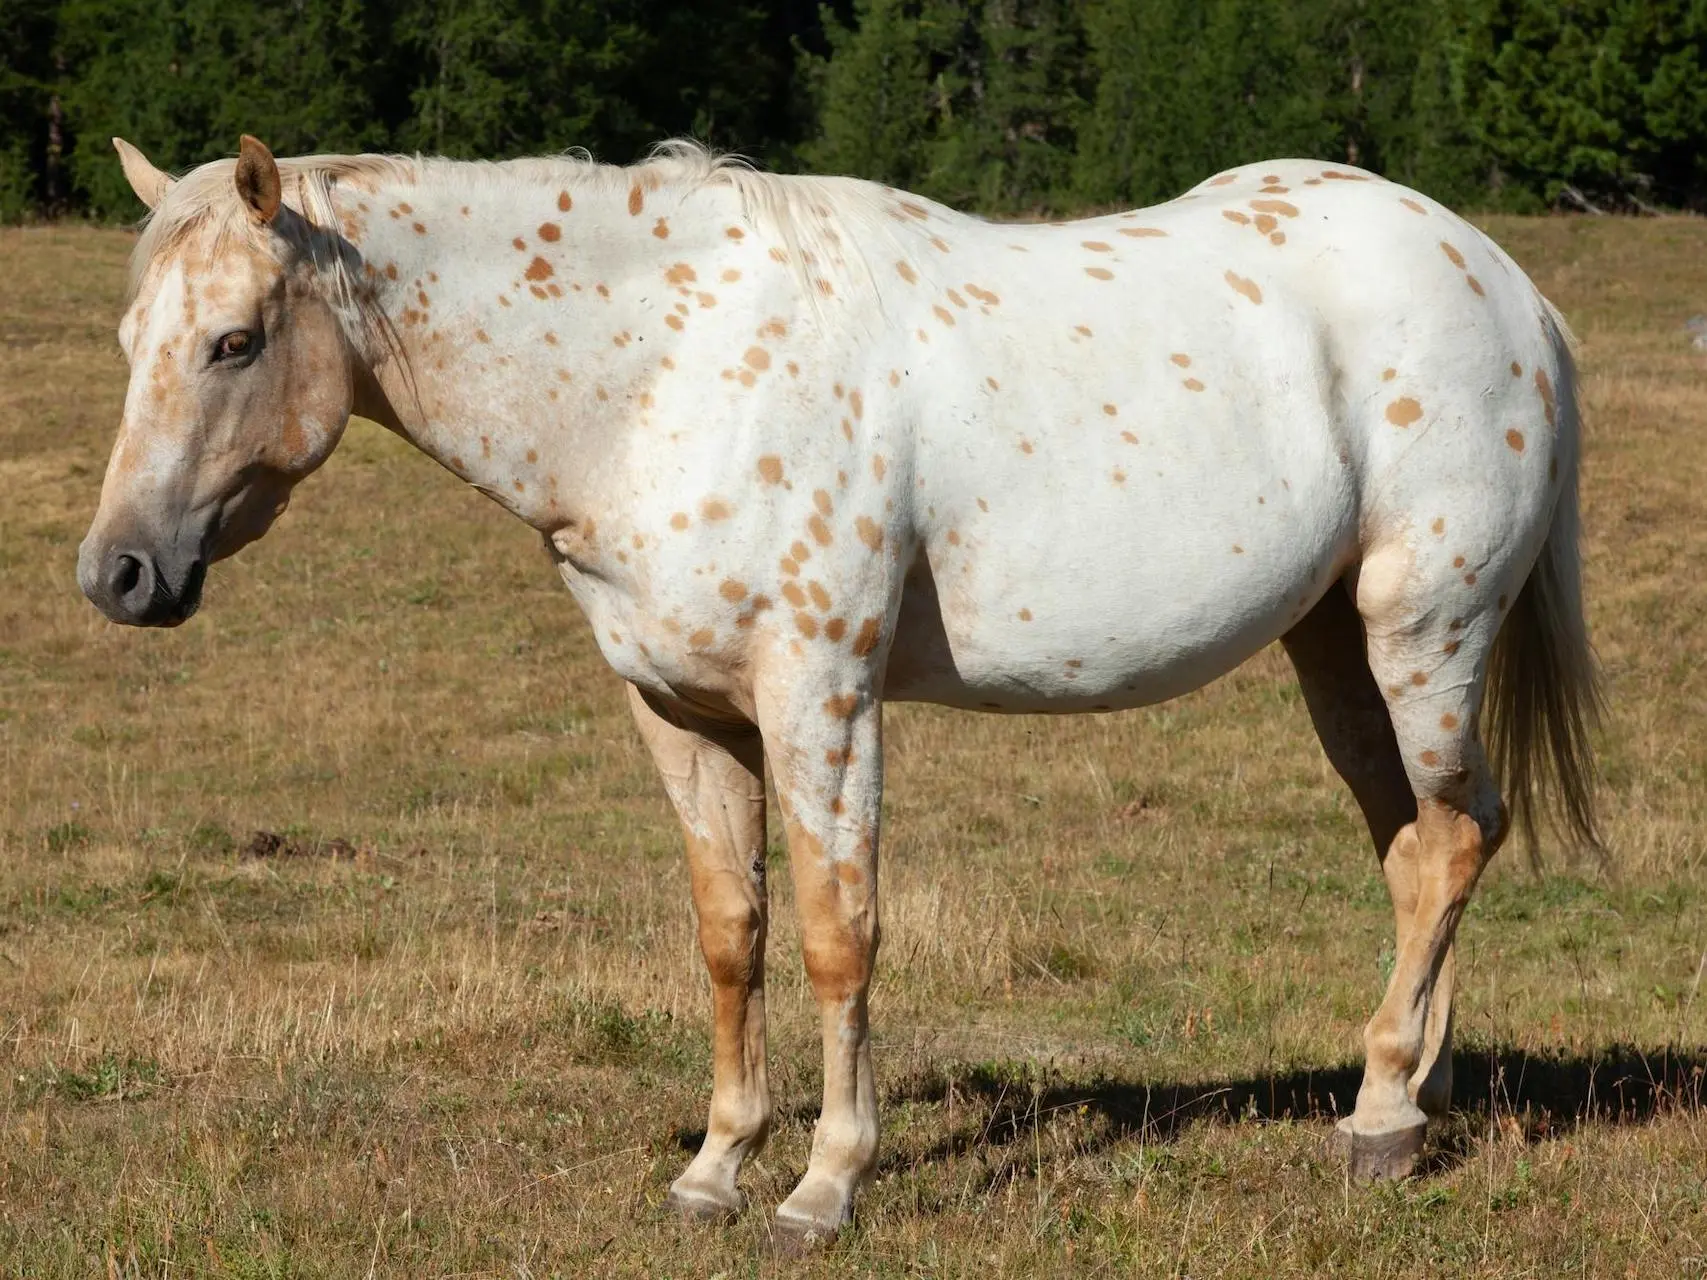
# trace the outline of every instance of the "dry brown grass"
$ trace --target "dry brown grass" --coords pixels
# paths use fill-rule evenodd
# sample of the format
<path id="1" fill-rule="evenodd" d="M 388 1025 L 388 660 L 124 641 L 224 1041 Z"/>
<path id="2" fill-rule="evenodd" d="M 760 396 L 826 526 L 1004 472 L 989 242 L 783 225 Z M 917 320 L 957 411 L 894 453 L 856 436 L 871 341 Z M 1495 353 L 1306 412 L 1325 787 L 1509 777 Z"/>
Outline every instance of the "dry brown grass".
<path id="1" fill-rule="evenodd" d="M 655 1209 L 701 1123 L 708 1084 L 707 1007 L 674 827 L 610 676 L 530 533 L 390 438 L 361 424 L 267 542 L 215 573 L 203 614 L 180 632 L 148 635 L 107 626 L 79 596 L 72 572 L 124 391 L 112 330 L 127 237 L 66 227 L 0 234 L 0 1260 L 28 1275 L 693 1275 L 769 1273 L 765 1221 L 804 1166 L 817 1087 L 816 1033 L 782 874 L 771 971 L 778 1133 L 746 1182 L 755 1204 L 734 1227 L 688 1232 Z M 1354 813 L 1315 745 L 1288 669 L 1272 651 L 1205 692 L 1147 712 L 1100 718 L 1003 720 L 892 708 L 884 947 L 875 1009 L 886 1126 L 882 1171 L 849 1238 L 810 1266 L 824 1275 L 1681 1275 L 1707 1272 L 1707 1115 L 1701 1108 L 1707 950 L 1707 643 L 1707 371 L 1678 326 L 1707 303 L 1707 223 L 1507 219 L 1492 228 L 1570 316 L 1582 338 L 1591 429 L 1585 484 L 1591 617 L 1614 697 L 1602 750 L 1615 864 L 1607 871 L 1554 858 L 1545 884 L 1509 856 L 1492 871 L 1463 930 L 1459 1116 L 1428 1179 L 1376 1192 L 1348 1189 L 1323 1137 L 1355 1088 L 1358 1036 L 1391 956 L 1386 899 Z M 354 845 L 360 855 L 243 860 L 237 852 L 255 828 Z"/>

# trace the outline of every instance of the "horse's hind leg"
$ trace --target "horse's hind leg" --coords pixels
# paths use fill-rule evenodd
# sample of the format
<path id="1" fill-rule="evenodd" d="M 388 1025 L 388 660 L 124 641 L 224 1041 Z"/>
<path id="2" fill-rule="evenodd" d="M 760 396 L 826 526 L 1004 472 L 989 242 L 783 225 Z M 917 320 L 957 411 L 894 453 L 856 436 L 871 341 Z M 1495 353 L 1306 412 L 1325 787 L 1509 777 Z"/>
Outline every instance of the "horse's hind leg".
<path id="1" fill-rule="evenodd" d="M 699 1153 L 671 1187 L 669 1203 L 689 1218 L 723 1217 L 739 1212 L 743 1202 L 735 1182 L 742 1163 L 764 1144 L 771 1117 L 765 1054 L 764 961 L 767 907 L 764 867 L 766 832 L 763 747 L 756 729 L 687 720 L 630 686 L 630 704 L 637 724 L 659 770 L 684 831 L 701 950 L 710 975 L 714 1005 L 713 1086 L 707 1132 Z"/>
<path id="2" fill-rule="evenodd" d="M 1381 561 L 1379 554 L 1364 559 L 1357 594 L 1357 611 L 1364 623 L 1369 669 L 1386 706 L 1399 758 L 1417 804 L 1416 818 L 1397 830 L 1384 864 L 1399 913 L 1410 900 L 1409 927 L 1400 931 L 1394 968 L 1384 1000 L 1365 1028 L 1366 1068 L 1353 1115 L 1340 1127 L 1350 1140 L 1352 1174 L 1357 1177 L 1401 1177 L 1411 1172 L 1420 1154 L 1427 1117 L 1417 1100 L 1420 1085 L 1440 1077 L 1426 1062 L 1431 1036 L 1443 1050 L 1449 1023 L 1451 949 L 1456 927 L 1480 875 L 1506 835 L 1507 817 L 1477 732 L 1487 659 L 1500 619 L 1489 590 L 1463 591 L 1479 582 L 1475 572 L 1432 593 L 1414 574 Z M 1463 613 L 1449 619 L 1445 601 L 1452 600 Z"/>
<path id="3" fill-rule="evenodd" d="M 1328 759 L 1352 791 L 1362 811 L 1391 893 L 1395 916 L 1396 948 L 1402 952 L 1409 940 L 1419 899 L 1415 843 L 1397 837 L 1418 815 L 1417 801 L 1402 761 L 1386 701 L 1368 665 L 1364 626 L 1348 590 L 1336 585 L 1282 640 L 1297 672 L 1308 709 Z M 1451 1012 L 1454 965 L 1450 945 L 1438 971 L 1428 1009 L 1422 1055 L 1407 1085 L 1410 1098 L 1428 1117 L 1444 1116 L 1451 1098 Z"/>

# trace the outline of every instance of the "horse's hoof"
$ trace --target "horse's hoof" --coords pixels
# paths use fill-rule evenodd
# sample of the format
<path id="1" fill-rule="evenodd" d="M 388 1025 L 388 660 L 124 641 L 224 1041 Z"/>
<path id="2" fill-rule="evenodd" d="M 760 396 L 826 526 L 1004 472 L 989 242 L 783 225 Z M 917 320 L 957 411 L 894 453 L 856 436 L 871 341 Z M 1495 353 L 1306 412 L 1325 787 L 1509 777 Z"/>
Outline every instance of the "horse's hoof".
<path id="1" fill-rule="evenodd" d="M 1420 1124 L 1384 1133 L 1362 1134 L 1349 1129 L 1349 1122 L 1343 1122 L 1339 1127 L 1339 1139 L 1347 1151 L 1350 1178 L 1356 1182 L 1396 1181 L 1409 1177 L 1414 1173 L 1422 1155 L 1427 1125 Z"/>
<path id="2" fill-rule="evenodd" d="M 779 1213 L 773 1230 L 772 1243 L 775 1253 L 782 1258 L 801 1258 L 820 1251 L 837 1237 L 839 1229 L 811 1220 L 790 1218 Z"/>
<path id="3" fill-rule="evenodd" d="M 725 1224 L 737 1217 L 745 1206 L 738 1192 L 730 1200 L 701 1191 L 672 1186 L 666 1198 L 666 1208 L 688 1224 Z"/>

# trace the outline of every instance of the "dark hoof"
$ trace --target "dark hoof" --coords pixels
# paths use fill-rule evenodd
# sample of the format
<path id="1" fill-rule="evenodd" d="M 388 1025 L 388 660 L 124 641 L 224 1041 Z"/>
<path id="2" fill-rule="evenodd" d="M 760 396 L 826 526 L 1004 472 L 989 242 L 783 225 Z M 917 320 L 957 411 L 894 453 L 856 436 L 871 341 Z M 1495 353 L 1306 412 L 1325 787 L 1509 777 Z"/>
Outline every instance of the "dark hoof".
<path id="1" fill-rule="evenodd" d="M 793 1259 L 802 1258 L 822 1251 L 837 1239 L 838 1230 L 800 1220 L 792 1220 L 779 1216 L 775 1223 L 772 1236 L 772 1248 L 779 1257 Z"/>
<path id="2" fill-rule="evenodd" d="M 1361 1183 L 1408 1178 L 1415 1172 L 1423 1152 L 1426 1128 L 1425 1124 L 1381 1134 L 1366 1135 L 1342 1130 L 1340 1137 L 1348 1152 L 1349 1173 L 1352 1180 Z"/>
<path id="3" fill-rule="evenodd" d="M 665 1201 L 666 1209 L 688 1224 L 723 1224 L 733 1220 L 741 1213 L 742 1205 L 738 1200 L 732 1204 L 695 1193 L 688 1193 L 672 1188 Z"/>

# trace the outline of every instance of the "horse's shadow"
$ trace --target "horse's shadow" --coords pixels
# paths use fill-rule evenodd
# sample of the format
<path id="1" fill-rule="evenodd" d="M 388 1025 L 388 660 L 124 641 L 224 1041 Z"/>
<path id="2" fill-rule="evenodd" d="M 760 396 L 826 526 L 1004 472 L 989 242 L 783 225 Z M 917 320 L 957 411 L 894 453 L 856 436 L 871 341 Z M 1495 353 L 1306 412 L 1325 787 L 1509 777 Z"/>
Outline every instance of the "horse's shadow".
<path id="1" fill-rule="evenodd" d="M 907 1165 L 943 1160 L 982 1148 L 998 1148 L 1028 1140 L 1059 1111 L 1081 1111 L 1097 1121 L 1080 1149 L 1106 1148 L 1122 1141 L 1171 1144 L 1189 1124 L 1279 1120 L 1322 1121 L 1350 1115 L 1362 1077 L 1362 1065 L 1347 1065 L 1218 1082 L 1143 1082 L 1101 1076 L 1083 1081 L 1042 1079 L 988 1066 L 922 1073 L 887 1091 L 888 1100 L 930 1104 L 965 1103 L 978 1119 L 977 1132 L 957 1132 L 906 1160 Z M 1506 1128 L 1532 1142 L 1593 1122 L 1616 1125 L 1643 1125 L 1668 1110 L 1699 1110 L 1704 1104 L 1707 1049 L 1644 1049 L 1621 1045 L 1579 1054 L 1535 1053 L 1505 1045 L 1454 1053 L 1453 1109 L 1471 1119 L 1505 1118 Z M 1435 1167 L 1454 1164 L 1467 1152 L 1467 1129 L 1447 1125 Z"/>
<path id="2" fill-rule="evenodd" d="M 1172 1143 L 1191 1124 L 1248 1121 L 1328 1121 L 1351 1114 L 1362 1075 L 1361 1064 L 1345 1064 L 1227 1081 L 1150 1083 L 1101 1075 L 1080 1081 L 1023 1067 L 984 1065 L 918 1070 L 884 1089 L 884 1105 L 964 1106 L 974 1122 L 919 1151 L 887 1153 L 881 1164 L 885 1172 L 1026 1145 L 1061 1112 L 1081 1112 L 1096 1121 L 1077 1143 L 1087 1153 L 1123 1142 Z M 1584 1053 L 1530 1052 L 1507 1045 L 1455 1051 L 1453 1109 L 1463 1123 L 1442 1125 L 1428 1169 L 1447 1169 L 1466 1158 L 1476 1122 L 1500 1118 L 1506 1131 L 1533 1143 L 1591 1122 L 1620 1126 L 1645 1124 L 1667 1111 L 1699 1111 L 1707 1102 L 1707 1049 L 1612 1046 Z M 675 1136 L 685 1150 L 697 1150 L 705 1130 L 685 1128 Z M 816 1107 L 803 1106 L 786 1117 L 809 1128 L 816 1118 Z"/>

